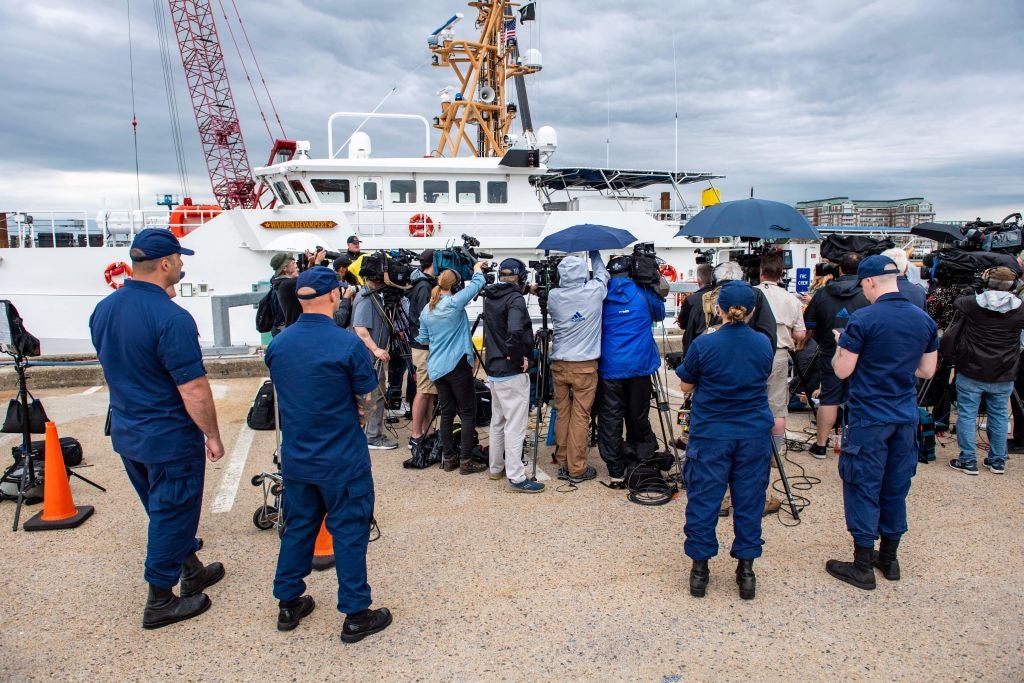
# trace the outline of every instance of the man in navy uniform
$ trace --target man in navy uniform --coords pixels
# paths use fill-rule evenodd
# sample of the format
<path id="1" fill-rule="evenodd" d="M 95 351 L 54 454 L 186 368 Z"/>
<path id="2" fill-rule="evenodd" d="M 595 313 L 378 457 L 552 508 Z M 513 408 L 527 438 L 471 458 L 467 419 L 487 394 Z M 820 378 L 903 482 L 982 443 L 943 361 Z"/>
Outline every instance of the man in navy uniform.
<path id="1" fill-rule="evenodd" d="M 182 280 L 182 255 L 191 255 L 168 230 L 148 228 L 138 233 L 129 249 L 134 273 L 124 286 L 97 304 L 90 320 L 91 335 L 110 391 L 112 445 L 120 457 L 149 517 L 148 541 L 144 575 L 150 589 L 143 619 L 145 629 L 158 628 L 202 614 L 212 603 L 202 591 L 225 576 L 220 562 L 203 567 L 195 552 L 202 546 L 196 535 L 200 517 L 205 473 L 204 453 L 213 462 L 224 456 L 212 394 L 202 360 L 197 327 L 189 313 L 171 301 L 167 290 Z M 180 598 L 171 590 L 181 579 Z"/>
<path id="2" fill-rule="evenodd" d="M 927 314 L 898 292 L 899 268 L 892 259 L 881 255 L 864 258 L 858 269 L 858 281 L 871 305 L 853 312 L 844 331 L 834 331 L 838 346 L 832 364 L 838 379 L 850 378 L 848 399 L 849 419 L 838 466 L 843 488 L 846 523 L 854 541 L 854 562 L 828 561 L 825 568 L 830 575 L 864 590 L 876 588 L 873 566 L 879 568 L 887 580 L 899 580 L 900 570 L 896 555 L 900 539 L 907 529 L 906 499 L 917 464 L 916 432 L 918 420 L 915 378 L 929 379 L 935 373 L 938 343 L 937 326 Z M 881 537 L 879 550 L 874 552 L 874 541 Z"/>
<path id="3" fill-rule="evenodd" d="M 333 540 L 338 582 L 338 610 L 346 614 L 340 639 L 349 644 L 386 628 L 393 618 L 386 608 L 371 610 L 371 590 L 367 582 L 366 555 L 375 497 L 368 446 L 359 418 L 374 404 L 371 394 L 379 384 L 368 349 L 356 335 L 335 325 L 333 316 L 340 306 L 339 279 L 331 269 L 318 266 L 302 272 L 296 281 L 296 292 L 304 313 L 292 324 L 271 341 L 265 356 L 278 397 L 282 434 L 282 468 L 286 521 L 274 584 L 274 595 L 279 601 L 278 630 L 293 630 L 315 607 L 312 596 L 305 595 L 305 578 L 311 571 L 316 538 L 324 518 Z"/>

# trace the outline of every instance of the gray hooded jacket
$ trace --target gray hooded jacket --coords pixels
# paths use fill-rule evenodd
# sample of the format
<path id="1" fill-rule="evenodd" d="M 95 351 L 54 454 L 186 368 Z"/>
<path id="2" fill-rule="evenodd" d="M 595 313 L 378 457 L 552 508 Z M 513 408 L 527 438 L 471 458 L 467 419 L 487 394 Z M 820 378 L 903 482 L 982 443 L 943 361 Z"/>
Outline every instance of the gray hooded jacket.
<path id="1" fill-rule="evenodd" d="M 558 265 L 559 287 L 551 290 L 549 297 L 549 310 L 553 324 L 553 346 L 551 354 L 551 360 L 579 361 L 596 360 L 601 356 L 601 338 L 603 301 L 607 293 L 607 285 L 610 277 L 598 251 L 590 251 L 590 256 L 594 277 L 588 280 L 588 269 L 584 260 L 575 256 L 567 256 Z"/>

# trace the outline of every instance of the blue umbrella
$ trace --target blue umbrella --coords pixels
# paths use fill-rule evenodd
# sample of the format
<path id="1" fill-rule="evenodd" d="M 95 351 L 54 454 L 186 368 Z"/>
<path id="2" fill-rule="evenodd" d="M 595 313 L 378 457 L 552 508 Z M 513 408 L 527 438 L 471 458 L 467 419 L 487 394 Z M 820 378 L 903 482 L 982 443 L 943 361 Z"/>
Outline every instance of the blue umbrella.
<path id="1" fill-rule="evenodd" d="M 566 228 L 545 237 L 537 247 L 548 251 L 577 252 L 622 248 L 636 241 L 636 237 L 626 230 L 593 224 L 581 224 Z"/>
<path id="2" fill-rule="evenodd" d="M 676 236 L 699 237 L 716 237 L 737 236 L 750 239 L 765 240 L 794 239 L 821 240 L 819 233 L 796 209 L 784 203 L 753 198 L 720 203 L 706 208 L 679 229 Z"/>

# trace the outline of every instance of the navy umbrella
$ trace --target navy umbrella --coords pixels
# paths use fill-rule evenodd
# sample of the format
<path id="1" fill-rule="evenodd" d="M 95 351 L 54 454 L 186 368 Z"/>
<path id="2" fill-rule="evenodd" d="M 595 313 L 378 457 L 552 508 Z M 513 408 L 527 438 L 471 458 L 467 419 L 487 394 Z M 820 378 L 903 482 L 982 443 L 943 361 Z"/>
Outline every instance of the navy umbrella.
<path id="1" fill-rule="evenodd" d="M 581 224 L 572 226 L 551 234 L 546 237 L 537 245 L 537 249 L 565 252 L 569 253 L 622 248 L 636 241 L 636 237 L 626 230 L 593 224 Z"/>
<path id="2" fill-rule="evenodd" d="M 704 209 L 679 229 L 676 236 L 699 237 L 720 237 L 735 236 L 759 240 L 797 239 L 820 240 L 820 234 L 796 209 L 784 203 L 761 199 L 751 198 L 720 203 Z"/>

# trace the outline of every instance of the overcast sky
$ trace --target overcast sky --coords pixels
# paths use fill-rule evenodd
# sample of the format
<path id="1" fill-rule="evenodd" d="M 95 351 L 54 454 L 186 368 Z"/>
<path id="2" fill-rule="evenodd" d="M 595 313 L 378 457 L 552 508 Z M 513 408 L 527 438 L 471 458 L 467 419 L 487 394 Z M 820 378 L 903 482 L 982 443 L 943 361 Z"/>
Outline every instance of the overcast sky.
<path id="1" fill-rule="evenodd" d="M 1024 209 L 1024 67 L 1024 3 L 1019 0 L 893 0 L 715 1 L 539 0 L 539 22 L 519 27 L 521 48 L 539 48 L 545 69 L 529 81 L 534 124 L 555 126 L 561 143 L 552 166 L 604 165 L 609 130 L 612 167 L 672 169 L 674 114 L 678 105 L 680 169 L 720 172 L 724 200 L 754 195 L 789 202 L 832 196 L 878 199 L 924 196 L 935 204 L 939 219 L 995 218 Z M 130 6 L 142 203 L 150 206 L 158 192 L 180 193 L 154 11 L 164 0 L 35 0 L 0 4 L 0 209 L 129 207 L 136 197 L 128 30 Z M 457 10 L 468 14 L 456 34 L 468 37 L 473 31 L 471 11 L 457 0 L 235 0 L 288 135 L 312 141 L 314 157 L 326 155 L 326 119 L 334 110 L 369 111 L 396 85 L 400 87 L 380 111 L 437 115 L 437 89 L 456 81 L 448 70 L 427 66 L 426 35 Z M 271 145 L 220 10 L 222 1 L 233 19 L 232 0 L 212 0 L 252 164 L 263 165 Z M 212 198 L 176 46 L 172 40 L 170 58 L 191 190 L 197 200 Z M 393 128 L 370 124 L 375 155 L 419 155 L 421 132 L 409 125 Z M 237 25 L 232 24 L 243 51 L 247 50 Z"/>

